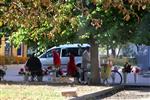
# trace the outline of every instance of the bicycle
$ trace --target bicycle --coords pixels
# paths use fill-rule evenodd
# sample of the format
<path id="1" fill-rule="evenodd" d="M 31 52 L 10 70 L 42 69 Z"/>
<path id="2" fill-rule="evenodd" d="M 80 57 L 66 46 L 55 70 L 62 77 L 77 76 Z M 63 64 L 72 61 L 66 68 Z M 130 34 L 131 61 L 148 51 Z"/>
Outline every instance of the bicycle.
<path id="1" fill-rule="evenodd" d="M 110 75 L 109 75 L 102 79 L 103 84 L 108 85 L 118 85 L 122 83 L 122 79 L 123 79 L 121 74 L 118 70 L 117 66 L 112 66 L 111 72 Z M 102 75 L 102 69 L 100 72 L 101 74 L 99 75 Z M 103 73 L 106 74 L 107 74 L 107 72 Z"/>

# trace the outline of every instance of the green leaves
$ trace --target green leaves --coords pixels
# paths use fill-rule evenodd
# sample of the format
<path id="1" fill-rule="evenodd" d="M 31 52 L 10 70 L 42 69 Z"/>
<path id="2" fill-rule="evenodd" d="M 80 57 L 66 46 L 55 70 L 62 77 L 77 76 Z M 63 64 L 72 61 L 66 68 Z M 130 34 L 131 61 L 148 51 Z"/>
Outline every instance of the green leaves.
<path id="1" fill-rule="evenodd" d="M 149 42 L 150 38 L 150 27 L 149 29 L 150 25 L 150 19 L 149 21 L 150 17 L 150 12 L 147 12 L 142 19 L 140 24 L 138 24 L 135 33 L 136 31 L 135 39 L 132 41 L 138 44 L 141 44 L 150 45 L 150 40 Z"/>
<path id="2" fill-rule="evenodd" d="M 31 0 L 33 1 L 27 0 L 4 0 L 7 5 L 0 8 L 0 14 L 1 12 L 0 18 L 3 22 L 3 24 L 0 23 L 0 26 L 6 25 L 12 28 L 13 32 L 12 37 L 11 37 L 15 45 L 19 45 L 22 41 L 32 46 L 34 44 L 36 47 L 45 48 L 55 45 L 69 42 L 78 41 L 77 36 L 81 41 L 88 40 L 90 35 L 94 35 L 94 39 L 99 43 L 103 45 L 111 45 L 110 42 L 112 41 L 113 45 L 122 44 L 132 41 L 134 37 L 135 29 L 137 22 L 137 17 L 140 18 L 145 14 L 141 10 L 137 10 L 137 2 L 134 3 L 132 2 L 120 0 L 116 2 L 112 0 L 81 0 L 83 1 L 77 0 L 69 0 L 65 1 L 59 0 Z M 141 4 L 140 7 L 144 8 L 145 12 L 149 7 L 144 1 L 144 4 Z M 132 5 L 132 7 L 129 6 Z"/>
<path id="3" fill-rule="evenodd" d="M 28 33 L 28 29 L 27 31 L 26 29 L 21 27 L 22 28 L 19 28 L 17 32 L 14 32 L 12 36 L 11 35 L 10 39 L 15 46 L 18 47 L 19 47 L 19 45 L 23 42 L 27 41 L 27 37 L 29 37 Z"/>

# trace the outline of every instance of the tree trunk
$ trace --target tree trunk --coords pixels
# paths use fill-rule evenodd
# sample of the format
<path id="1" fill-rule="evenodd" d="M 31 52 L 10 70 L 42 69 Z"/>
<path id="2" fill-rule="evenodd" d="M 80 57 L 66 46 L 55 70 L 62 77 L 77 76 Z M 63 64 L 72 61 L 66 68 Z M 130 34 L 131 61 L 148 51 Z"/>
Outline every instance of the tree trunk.
<path id="1" fill-rule="evenodd" d="M 100 83 L 100 79 L 99 66 L 99 61 L 98 57 L 99 59 L 98 50 L 98 45 L 92 35 L 90 38 L 91 52 L 91 75 L 90 84 L 93 85 L 98 85 Z"/>
<path id="2" fill-rule="evenodd" d="M 137 50 L 138 53 L 139 51 L 139 46 L 140 45 L 136 44 Z"/>
<path id="3" fill-rule="evenodd" d="M 113 57 L 116 57 L 116 50 L 113 48 L 111 49 Z"/>
<path id="4" fill-rule="evenodd" d="M 107 57 L 109 57 L 109 49 L 107 44 Z"/>
<path id="5" fill-rule="evenodd" d="M 119 46 L 119 48 L 118 52 L 116 56 L 118 59 L 120 52 L 120 51 L 122 47 L 123 46 Z"/>

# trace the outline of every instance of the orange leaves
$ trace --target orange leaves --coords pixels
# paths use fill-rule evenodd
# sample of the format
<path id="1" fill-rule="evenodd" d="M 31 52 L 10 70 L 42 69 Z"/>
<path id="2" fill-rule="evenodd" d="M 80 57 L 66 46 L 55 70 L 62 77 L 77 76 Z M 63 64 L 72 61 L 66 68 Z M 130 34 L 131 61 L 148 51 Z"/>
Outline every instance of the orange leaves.
<path id="1" fill-rule="evenodd" d="M 52 39 L 53 39 L 54 35 L 54 34 L 50 32 L 50 33 L 47 34 L 47 36 L 49 40 Z"/>
<path id="2" fill-rule="evenodd" d="M 125 15 L 123 19 L 126 21 L 129 21 L 130 19 L 130 15 L 128 14 L 126 15 Z"/>
<path id="3" fill-rule="evenodd" d="M 113 0 L 104 0 L 103 4 L 103 8 L 106 10 L 109 9 L 110 5 L 111 7 L 112 1 Z"/>
<path id="4" fill-rule="evenodd" d="M 93 4 L 96 5 L 97 1 L 98 0 L 92 0 Z"/>
<path id="5" fill-rule="evenodd" d="M 50 4 L 51 3 L 50 0 L 40 0 L 42 5 L 48 7 Z"/>
<path id="6" fill-rule="evenodd" d="M 59 30 L 58 27 L 54 27 L 47 35 L 48 39 L 53 39 L 58 32 L 59 34 Z"/>
<path id="7" fill-rule="evenodd" d="M 149 4 L 150 4 L 150 0 L 128 0 L 128 3 L 133 6 L 137 6 L 138 10 L 142 10 L 140 9 L 145 10 L 148 3 Z"/>
<path id="8" fill-rule="evenodd" d="M 91 21 L 91 25 L 96 28 L 96 29 L 101 28 L 102 22 L 102 20 L 98 19 L 92 19 Z"/>
<path id="9" fill-rule="evenodd" d="M 134 5 L 141 4 L 146 4 L 150 3 L 150 0 L 128 0 L 129 3 Z"/>
<path id="10" fill-rule="evenodd" d="M 146 9 L 148 4 L 150 4 L 150 0 L 104 0 L 103 4 L 103 8 L 106 10 L 107 10 L 112 7 L 118 9 L 119 13 L 122 13 L 124 17 L 122 18 L 126 21 L 129 21 L 131 17 L 132 16 L 138 17 L 137 18 L 139 22 L 139 17 L 136 13 L 135 10 L 136 12 L 136 8 L 139 12 L 140 10 L 144 10 Z"/>
<path id="11" fill-rule="evenodd" d="M 130 13 L 128 9 L 126 8 L 121 0 L 105 0 L 105 1 L 103 6 L 107 9 L 111 7 L 113 7 L 117 9 L 118 9 L 118 11 L 124 15 L 124 18 L 123 19 L 127 21 L 129 21 L 130 17 Z"/>

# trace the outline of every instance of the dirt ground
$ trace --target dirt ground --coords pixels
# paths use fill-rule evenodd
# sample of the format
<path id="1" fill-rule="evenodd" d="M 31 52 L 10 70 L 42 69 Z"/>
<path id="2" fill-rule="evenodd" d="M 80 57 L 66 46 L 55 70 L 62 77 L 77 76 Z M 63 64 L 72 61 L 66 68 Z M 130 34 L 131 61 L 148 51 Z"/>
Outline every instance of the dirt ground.
<path id="1" fill-rule="evenodd" d="M 109 97 L 109 96 L 103 99 L 100 100 L 150 100 L 150 88 L 133 88 L 129 90 L 124 90 L 113 95 Z"/>

